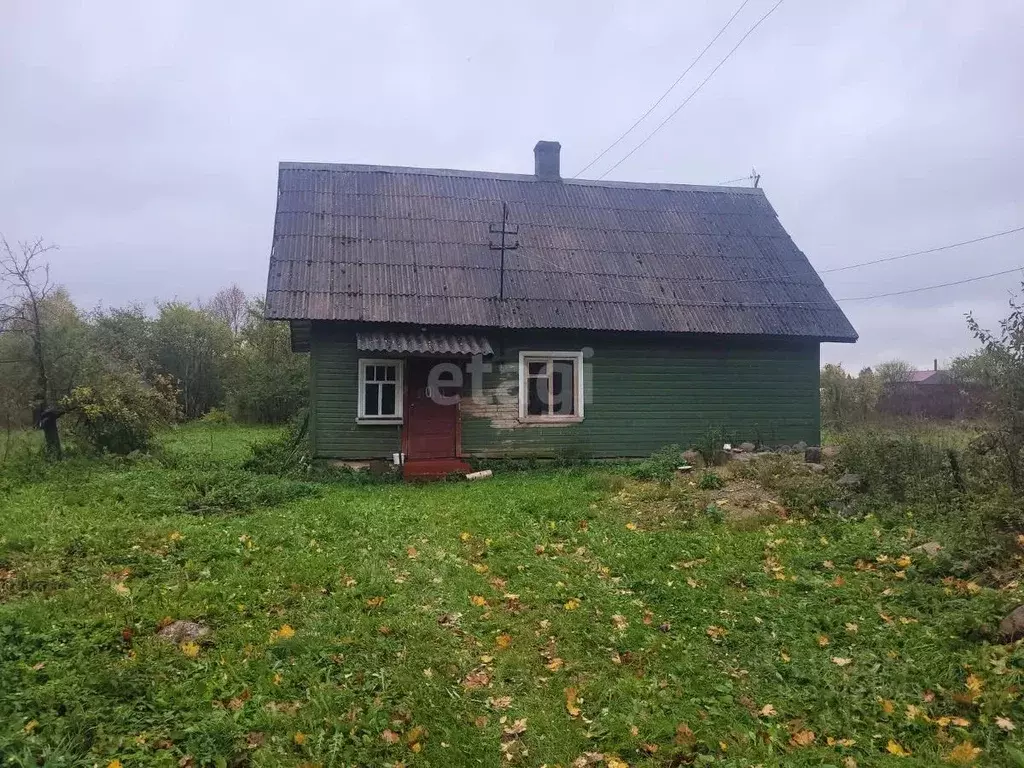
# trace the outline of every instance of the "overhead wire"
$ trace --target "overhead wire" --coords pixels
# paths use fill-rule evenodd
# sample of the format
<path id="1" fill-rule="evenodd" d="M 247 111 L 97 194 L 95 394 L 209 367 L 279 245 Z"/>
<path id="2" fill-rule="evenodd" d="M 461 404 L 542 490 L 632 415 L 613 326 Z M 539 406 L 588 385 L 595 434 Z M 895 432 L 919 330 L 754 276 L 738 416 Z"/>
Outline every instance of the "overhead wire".
<path id="1" fill-rule="evenodd" d="M 597 179 L 602 179 L 650 141 L 656 134 L 684 108 L 747 39 L 785 0 L 779 0 L 748 29 L 736 44 L 719 62 L 696 88 L 652 131 L 636 146 L 600 175 Z"/>
<path id="2" fill-rule="evenodd" d="M 571 178 L 577 178 L 603 158 L 606 154 L 616 146 L 644 121 L 668 96 L 702 58 L 713 45 L 724 33 L 750 0 L 743 0 L 739 6 L 711 40 L 676 79 L 646 111 L 628 128 L 616 139 L 598 154 Z"/>
<path id="3" fill-rule="evenodd" d="M 1014 228 L 963 241 L 903 254 L 831 268 L 818 270 L 819 274 L 839 272 L 861 267 L 894 261 L 916 256 L 939 252 L 1000 237 L 1019 232 L 1024 231 L 1024 225 Z"/>
<path id="4" fill-rule="evenodd" d="M 1024 270 L 1024 266 L 1018 266 L 1013 268 L 961 280 L 921 287 L 872 295 L 867 296 L 851 297 L 836 299 L 837 302 L 864 301 L 874 299 L 908 294 L 965 284 L 979 281 Z"/>

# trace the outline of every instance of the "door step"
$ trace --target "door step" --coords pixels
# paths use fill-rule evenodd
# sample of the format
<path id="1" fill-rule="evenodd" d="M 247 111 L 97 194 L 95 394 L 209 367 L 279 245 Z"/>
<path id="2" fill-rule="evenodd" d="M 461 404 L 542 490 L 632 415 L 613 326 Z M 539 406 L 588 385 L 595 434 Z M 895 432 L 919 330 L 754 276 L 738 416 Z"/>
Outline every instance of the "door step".
<path id="1" fill-rule="evenodd" d="M 465 462 L 457 458 L 441 458 L 439 459 L 428 459 L 408 460 L 402 465 L 403 477 L 406 481 L 415 480 L 435 480 L 442 479 L 451 474 L 466 474 L 473 469 Z"/>

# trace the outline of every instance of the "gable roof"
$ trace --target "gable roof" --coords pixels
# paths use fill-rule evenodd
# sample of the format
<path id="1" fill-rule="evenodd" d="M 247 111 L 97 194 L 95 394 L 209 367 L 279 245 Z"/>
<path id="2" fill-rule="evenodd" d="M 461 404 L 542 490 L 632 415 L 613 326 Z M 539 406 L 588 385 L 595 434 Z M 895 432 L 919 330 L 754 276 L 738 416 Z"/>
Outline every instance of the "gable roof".
<path id="1" fill-rule="evenodd" d="M 853 342 L 858 336 L 808 261 L 789 237 L 761 189 L 574 180 L 546 181 L 527 175 L 360 165 L 281 163 L 273 244 L 268 280 L 267 317 L 272 319 L 333 320 L 476 327 L 543 328 L 710 334 L 753 334 Z M 500 236 L 491 233 L 491 224 L 500 227 L 503 203 L 508 205 L 510 229 L 517 229 L 518 250 L 505 252 L 504 300 L 499 299 L 501 254 L 488 246 Z"/>

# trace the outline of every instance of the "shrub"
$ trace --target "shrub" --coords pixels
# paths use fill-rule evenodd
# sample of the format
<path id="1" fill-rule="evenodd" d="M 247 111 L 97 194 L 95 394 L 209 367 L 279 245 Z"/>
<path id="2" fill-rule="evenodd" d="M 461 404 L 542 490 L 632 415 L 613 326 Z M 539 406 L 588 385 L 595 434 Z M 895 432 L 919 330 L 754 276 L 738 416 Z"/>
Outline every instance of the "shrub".
<path id="1" fill-rule="evenodd" d="M 837 463 L 839 470 L 859 475 L 869 493 L 894 502 L 904 502 L 918 497 L 949 502 L 958 490 L 956 477 L 953 470 L 956 454 L 954 450 L 908 433 L 891 433 L 873 430 L 859 430 L 847 434 L 840 441 L 841 448 Z"/>
<path id="2" fill-rule="evenodd" d="M 709 471 L 702 473 L 697 484 L 699 489 L 706 490 L 716 490 L 724 487 L 724 482 L 718 474 Z"/>
<path id="3" fill-rule="evenodd" d="M 696 449 L 703 459 L 706 466 L 717 466 L 723 464 L 726 456 L 723 446 L 727 439 L 725 430 L 721 428 L 709 428 L 701 438 L 697 445 Z"/>
<path id="4" fill-rule="evenodd" d="M 673 478 L 680 461 L 681 451 L 679 445 L 668 445 L 655 452 L 648 458 L 627 467 L 625 472 L 631 477 L 642 480 L 655 480 L 663 482 L 668 482 Z"/>
<path id="5" fill-rule="evenodd" d="M 227 411 L 219 408 L 213 408 L 203 415 L 200 421 L 205 424 L 220 427 L 227 426 L 233 423 L 233 419 Z"/>
<path id="6" fill-rule="evenodd" d="M 250 451 L 250 456 L 243 464 L 243 468 L 249 471 L 258 473 L 287 476 L 307 476 L 311 473 L 313 465 L 307 439 L 309 416 L 308 411 L 296 419 L 286 432 L 272 439 L 252 444 Z"/>
<path id="7" fill-rule="evenodd" d="M 75 388 L 61 403 L 71 422 L 72 435 L 83 445 L 94 452 L 124 455 L 137 451 L 148 451 L 157 429 L 170 424 L 180 416 L 176 389 L 168 376 L 156 375 L 149 383 L 132 370 L 104 373 L 94 385 Z"/>

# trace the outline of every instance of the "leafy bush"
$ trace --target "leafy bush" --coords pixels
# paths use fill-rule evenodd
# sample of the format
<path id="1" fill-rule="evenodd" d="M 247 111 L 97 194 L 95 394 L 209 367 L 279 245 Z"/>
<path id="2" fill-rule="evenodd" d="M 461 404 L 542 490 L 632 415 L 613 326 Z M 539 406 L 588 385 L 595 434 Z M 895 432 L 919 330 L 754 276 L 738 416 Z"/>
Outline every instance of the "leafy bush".
<path id="1" fill-rule="evenodd" d="M 1009 315 L 999 322 L 999 330 L 995 332 L 982 329 L 972 314 L 968 316 L 968 328 L 983 345 L 983 350 L 975 355 L 973 361 L 963 361 L 956 367 L 958 378 L 981 405 L 991 420 L 992 427 L 977 444 L 978 451 L 990 452 L 1000 457 L 1007 483 L 1019 496 L 1024 490 L 1024 305 L 1016 298 L 1011 298 Z M 1024 524 L 1024 520 L 1017 520 L 1018 528 Z"/>
<path id="2" fill-rule="evenodd" d="M 213 408 L 201 417 L 200 422 L 213 426 L 227 426 L 234 422 L 231 416 L 226 410 L 218 408 Z"/>
<path id="3" fill-rule="evenodd" d="M 724 482 L 720 476 L 714 472 L 706 471 L 700 477 L 697 484 L 698 488 L 705 490 L 717 490 L 724 487 Z"/>
<path id="4" fill-rule="evenodd" d="M 250 448 L 250 456 L 242 463 L 242 468 L 253 473 L 328 482 L 358 484 L 375 484 L 393 482 L 401 479 L 400 473 L 392 471 L 380 473 L 356 470 L 349 467 L 329 464 L 312 458 L 307 437 L 309 413 L 305 413 L 295 420 L 288 431 L 272 439 L 255 443 Z"/>
<path id="5" fill-rule="evenodd" d="M 663 482 L 668 482 L 673 478 L 680 461 L 681 448 L 677 445 L 668 445 L 655 452 L 648 458 L 642 461 L 628 466 L 625 471 L 631 477 L 642 480 L 655 480 Z"/>
<path id="6" fill-rule="evenodd" d="M 137 451 L 148 451 L 157 429 L 172 423 L 180 416 L 176 389 L 168 376 L 155 375 L 150 383 L 133 371 L 105 372 L 94 385 L 75 388 L 61 403 L 72 423 L 72 434 L 83 445 L 94 452 L 124 455 Z"/>
<path id="7" fill-rule="evenodd" d="M 307 411 L 294 421 L 288 431 L 272 439 L 253 444 L 250 449 L 251 456 L 243 463 L 243 468 L 252 472 L 285 476 L 307 476 L 312 472 L 313 464 L 307 439 L 309 416 Z"/>
<path id="8" fill-rule="evenodd" d="M 841 437 L 837 466 L 842 471 L 858 475 L 869 493 L 897 503 L 923 498 L 948 502 L 952 500 L 958 491 L 958 480 L 953 471 L 956 453 L 953 449 L 908 433 L 891 433 L 874 430 L 858 430 Z"/>
<path id="9" fill-rule="evenodd" d="M 726 455 L 723 449 L 723 446 L 727 439 L 725 430 L 721 428 L 708 428 L 698 443 L 696 449 L 703 459 L 706 466 L 717 466 L 724 463 Z"/>

